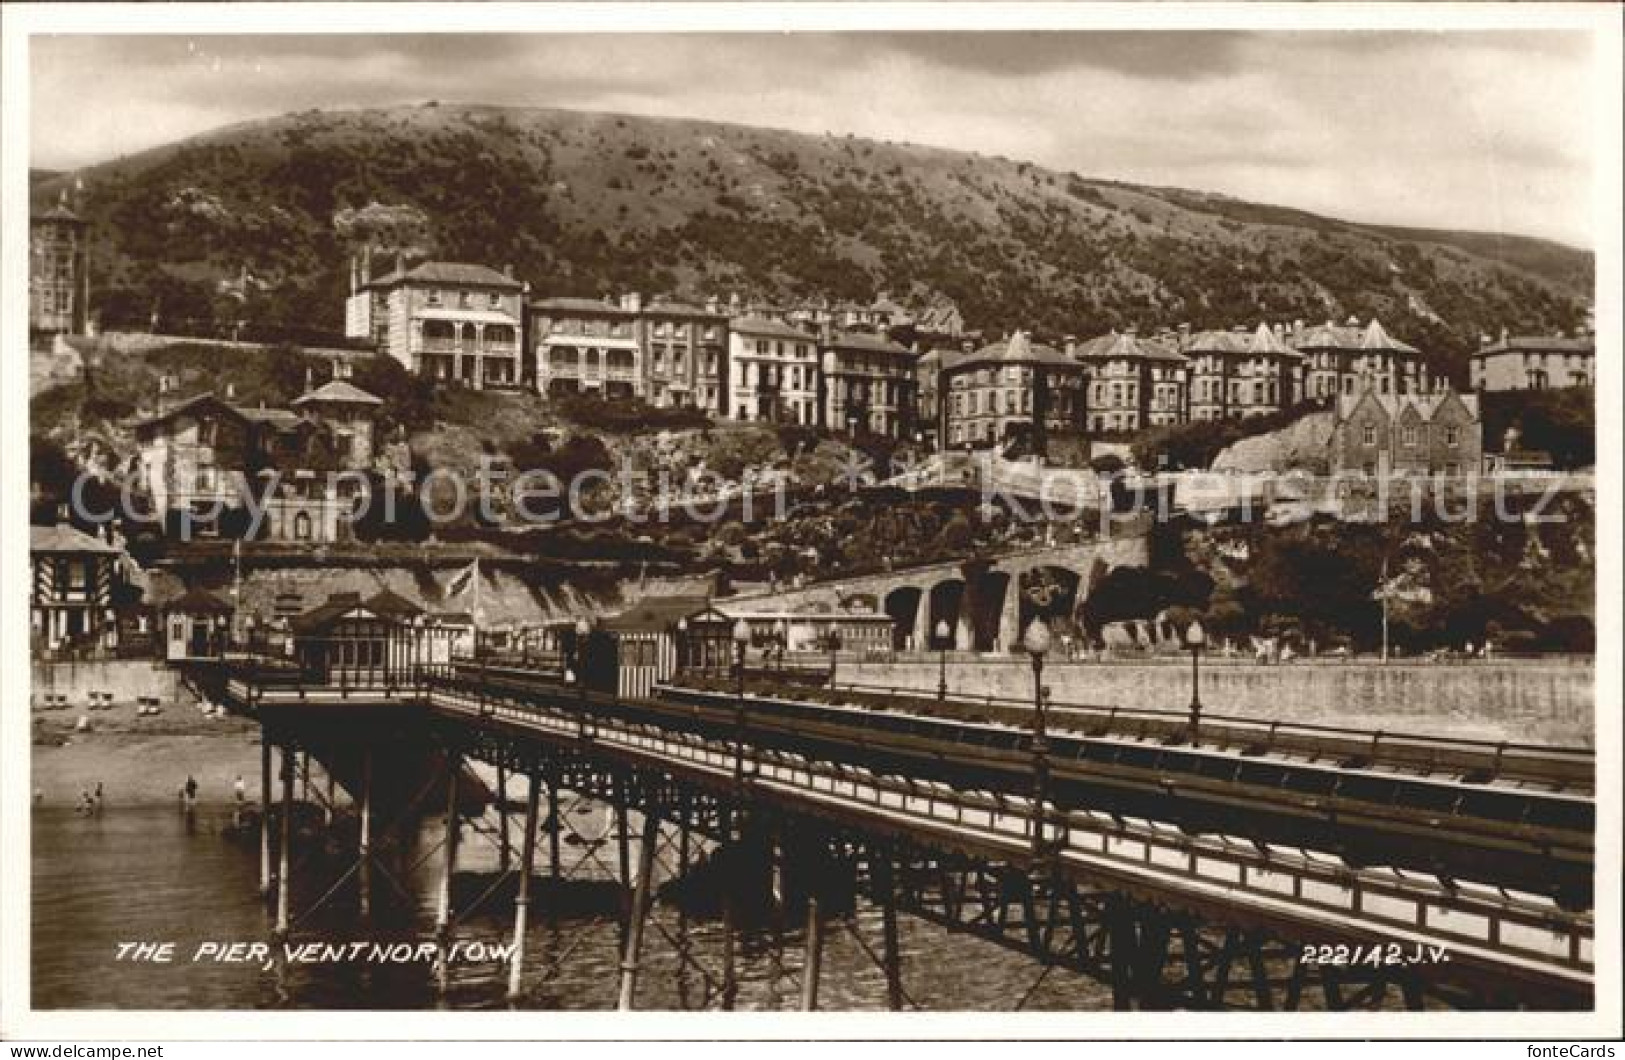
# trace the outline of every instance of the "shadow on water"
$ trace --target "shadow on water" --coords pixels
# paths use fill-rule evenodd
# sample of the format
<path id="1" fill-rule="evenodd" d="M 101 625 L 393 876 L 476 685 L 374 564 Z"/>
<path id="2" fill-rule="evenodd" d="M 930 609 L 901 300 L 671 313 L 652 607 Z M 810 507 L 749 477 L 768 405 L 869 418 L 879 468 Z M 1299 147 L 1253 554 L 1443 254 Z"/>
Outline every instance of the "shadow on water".
<path id="1" fill-rule="evenodd" d="M 353 859 L 355 819 L 341 812 L 329 830 L 319 808 L 300 806 L 295 821 L 292 947 L 362 945 L 382 954 L 406 952 L 409 959 L 270 960 L 222 959 L 231 943 L 268 944 L 275 913 L 259 895 L 259 836 L 253 821 L 233 825 L 232 806 L 200 807 L 189 817 L 165 806 L 111 807 L 99 817 L 79 817 L 71 809 L 39 808 L 33 813 L 33 1006 L 40 1008 L 242 1009 L 484 1009 L 505 1007 L 516 875 L 502 872 L 494 845 L 466 828 L 451 897 L 457 916 L 446 942 L 459 956 L 443 965 L 416 952 L 435 938 L 440 861 L 438 821 L 427 821 L 415 833 L 379 842 L 370 919 L 359 916 Z M 697 849 L 681 879 L 669 863 L 658 886 L 643 955 L 638 1007 L 669 1010 L 719 1006 L 724 948 L 719 899 L 729 873 L 736 873 L 738 1009 L 796 1008 L 803 937 L 798 894 L 788 893 L 786 916 L 772 916 L 760 853 L 742 849 L 730 859 Z M 626 895 L 605 870 L 618 859 L 609 831 L 588 828 L 589 838 L 562 847 L 564 880 L 552 881 L 539 856 L 520 1008 L 601 1010 L 615 1007 Z M 910 996 L 926 1008 L 1007 1010 L 1041 971 L 1023 956 L 906 916 L 900 923 L 904 976 Z M 886 980 L 866 951 L 880 946 L 880 912 L 838 878 L 824 881 L 827 913 L 822 1008 L 884 1009 Z M 1110 991 L 1089 979 L 1056 969 L 1027 1003 L 1029 1008 L 1109 1009 Z M 118 959 L 120 943 L 171 944 L 167 961 Z"/>

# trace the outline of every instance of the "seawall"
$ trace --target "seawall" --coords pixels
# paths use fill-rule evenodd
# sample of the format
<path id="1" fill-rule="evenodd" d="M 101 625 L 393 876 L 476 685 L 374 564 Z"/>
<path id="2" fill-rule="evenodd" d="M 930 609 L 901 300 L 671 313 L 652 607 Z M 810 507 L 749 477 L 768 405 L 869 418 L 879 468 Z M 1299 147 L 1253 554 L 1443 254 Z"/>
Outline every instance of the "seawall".
<path id="1" fill-rule="evenodd" d="M 181 686 L 178 672 L 150 658 L 77 662 L 68 661 L 52 662 L 34 660 L 31 665 L 30 701 L 33 706 L 42 705 L 42 693 L 65 694 L 70 707 L 85 708 L 90 692 L 112 693 L 114 703 L 132 703 L 139 697 L 156 697 L 163 703 L 190 702 L 194 697 Z"/>
<path id="2" fill-rule="evenodd" d="M 1356 728 L 1422 732 L 1518 742 L 1594 746 L 1594 665 L 1579 660 L 1473 662 L 1452 664 L 1319 661 L 1260 666 L 1249 660 L 1203 659 L 1199 676 L 1203 712 Z M 1049 661 L 1043 671 L 1053 702 L 1185 711 L 1190 702 L 1192 674 L 1188 658 L 1160 661 Z M 1033 671 L 1026 657 L 964 659 L 962 655 L 947 664 L 950 695 L 997 696 L 1030 701 L 1033 695 Z M 928 661 L 841 662 L 838 682 L 935 692 L 940 675 L 935 658 Z"/>

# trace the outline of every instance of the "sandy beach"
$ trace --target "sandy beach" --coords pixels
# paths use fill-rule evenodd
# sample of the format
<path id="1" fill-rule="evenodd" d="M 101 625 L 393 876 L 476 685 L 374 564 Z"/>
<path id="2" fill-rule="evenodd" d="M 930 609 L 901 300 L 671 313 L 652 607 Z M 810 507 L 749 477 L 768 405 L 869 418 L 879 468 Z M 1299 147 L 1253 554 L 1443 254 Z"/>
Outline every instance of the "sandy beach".
<path id="1" fill-rule="evenodd" d="M 105 808 L 111 809 L 120 804 L 172 802 L 190 774 L 197 781 L 199 802 L 206 804 L 230 804 L 234 799 L 233 780 L 242 775 L 251 798 L 256 798 L 260 764 L 258 726 L 241 718 L 204 716 L 195 706 L 167 705 L 161 715 L 138 717 L 134 704 L 122 704 L 106 711 L 36 711 L 33 715 L 30 789 L 39 805 L 77 805 L 81 792 L 102 783 Z M 88 716 L 92 727 L 88 732 L 73 731 L 79 716 Z"/>

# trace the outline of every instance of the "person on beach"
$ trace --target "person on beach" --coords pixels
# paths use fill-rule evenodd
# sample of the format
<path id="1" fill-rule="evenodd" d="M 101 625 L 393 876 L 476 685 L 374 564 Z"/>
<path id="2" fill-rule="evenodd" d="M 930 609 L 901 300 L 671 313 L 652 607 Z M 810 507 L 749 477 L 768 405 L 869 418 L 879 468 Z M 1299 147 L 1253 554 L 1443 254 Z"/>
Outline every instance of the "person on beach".
<path id="1" fill-rule="evenodd" d="M 238 774 L 235 779 L 233 787 L 236 802 L 240 804 L 244 801 L 246 792 L 244 779 L 242 775 Z"/>
<path id="2" fill-rule="evenodd" d="M 103 785 L 99 780 L 96 784 L 93 797 L 93 810 L 98 816 L 101 811 L 103 803 Z"/>
<path id="3" fill-rule="evenodd" d="M 190 812 L 195 804 L 196 794 L 198 786 L 194 777 L 189 774 L 182 790 L 182 800 L 183 810 Z"/>
<path id="4" fill-rule="evenodd" d="M 76 810 L 79 815 L 90 816 L 94 811 L 94 804 L 92 795 L 88 789 L 82 789 L 80 803 Z"/>

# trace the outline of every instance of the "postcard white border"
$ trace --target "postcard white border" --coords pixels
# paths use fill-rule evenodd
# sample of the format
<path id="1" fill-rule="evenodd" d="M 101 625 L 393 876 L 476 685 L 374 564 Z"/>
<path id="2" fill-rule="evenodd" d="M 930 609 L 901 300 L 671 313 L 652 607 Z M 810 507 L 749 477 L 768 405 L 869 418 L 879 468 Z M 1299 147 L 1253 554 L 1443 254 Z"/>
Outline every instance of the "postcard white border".
<path id="1" fill-rule="evenodd" d="M 0 613 L 0 775 L 0 1037 L 56 1040 L 304 1038 L 353 1039 L 713 1039 L 1257 1037 L 1450 1037 L 1577 1038 L 1620 1034 L 1621 524 L 1621 171 L 1621 8 L 1597 4 L 830 4 L 288 4 L 0 5 L 0 134 L 3 192 L 0 196 L 0 402 L 0 566 L 8 600 Z M 1468 1013 L 1294 1014 L 1130 1013 L 998 1014 L 718 1014 L 506 1012 L 129 1012 L 35 1011 L 27 1008 L 29 836 L 28 636 L 20 586 L 27 584 L 26 543 L 28 39 L 51 33 L 375 33 L 388 32 L 698 32 L 986 29 L 1220 29 L 1362 30 L 1569 29 L 1595 35 L 1597 123 L 1594 131 L 1598 362 L 1598 756 L 1597 1011 L 1577 1014 Z"/>

